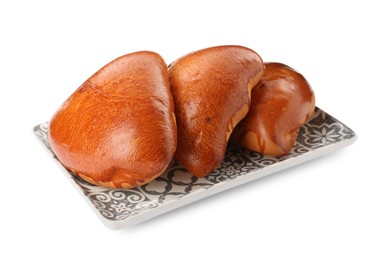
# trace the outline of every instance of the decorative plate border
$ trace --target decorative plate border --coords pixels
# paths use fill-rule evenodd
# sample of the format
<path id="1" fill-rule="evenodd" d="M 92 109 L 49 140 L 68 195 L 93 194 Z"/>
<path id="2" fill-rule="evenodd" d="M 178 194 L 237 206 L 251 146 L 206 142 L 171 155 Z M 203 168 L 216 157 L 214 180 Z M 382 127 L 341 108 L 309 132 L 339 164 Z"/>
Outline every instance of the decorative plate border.
<path id="1" fill-rule="evenodd" d="M 65 172 L 100 218 L 109 228 L 120 228 L 134 224 L 212 194 L 267 175 L 318 156 L 333 149 L 324 149 L 329 147 L 339 148 L 347 145 L 355 141 L 356 135 L 351 129 L 317 107 L 311 120 L 301 127 L 297 140 L 292 150 L 288 155 L 280 157 L 267 156 L 232 145 L 228 146 L 225 158 L 221 166 L 204 178 L 197 178 L 193 176 L 175 160 L 166 172 L 153 181 L 142 186 L 130 189 L 118 189 L 112 190 L 96 186 L 88 183 L 64 168 L 52 151 L 47 136 L 48 126 L 47 122 L 38 125 L 33 128 L 33 132 L 53 158 Z M 316 155 L 311 154 L 316 151 L 321 152 Z M 272 167 L 280 164 L 281 167 Z"/>

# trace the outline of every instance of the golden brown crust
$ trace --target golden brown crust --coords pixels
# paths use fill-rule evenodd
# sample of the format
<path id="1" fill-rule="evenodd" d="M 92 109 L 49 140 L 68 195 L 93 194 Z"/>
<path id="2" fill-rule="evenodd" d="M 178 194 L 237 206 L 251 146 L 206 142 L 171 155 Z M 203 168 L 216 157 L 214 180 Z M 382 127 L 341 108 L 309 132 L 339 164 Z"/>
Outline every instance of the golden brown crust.
<path id="1" fill-rule="evenodd" d="M 255 151 L 268 155 L 278 156 L 286 154 L 290 151 L 296 140 L 299 129 L 303 123 L 307 121 L 314 112 L 315 104 L 314 94 L 309 84 L 302 75 L 286 65 L 279 63 L 265 63 L 265 72 L 259 83 L 252 89 L 252 101 L 249 113 L 236 127 L 231 137 L 232 142 L 249 149 Z"/>
<path id="2" fill-rule="evenodd" d="M 169 74 L 172 92 L 175 104 L 175 110 L 178 129 L 178 147 L 175 155 L 179 162 L 197 177 L 203 177 L 215 169 L 223 160 L 225 154 L 227 142 L 234 127 L 247 113 L 249 109 L 251 89 L 256 85 L 263 73 L 264 65 L 259 55 L 250 49 L 239 46 L 218 46 L 191 53 L 175 61 L 169 68 Z"/>
<path id="3" fill-rule="evenodd" d="M 173 100 L 170 91 L 166 64 L 160 56 L 153 52 L 143 51 L 122 56 L 109 63 L 92 76 L 65 101 L 50 121 L 49 132 L 49 140 L 55 154 L 64 166 L 87 181 L 102 186 L 112 188 L 127 188 L 137 186 L 152 180 L 162 173 L 172 160 L 176 148 L 177 138 L 177 133 L 174 115 Z"/>

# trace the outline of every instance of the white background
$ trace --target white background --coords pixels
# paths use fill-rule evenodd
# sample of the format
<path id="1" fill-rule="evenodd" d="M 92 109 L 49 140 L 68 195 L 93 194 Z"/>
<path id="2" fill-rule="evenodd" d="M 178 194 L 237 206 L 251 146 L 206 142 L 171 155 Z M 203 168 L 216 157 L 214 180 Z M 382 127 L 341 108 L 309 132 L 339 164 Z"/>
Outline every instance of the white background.
<path id="1" fill-rule="evenodd" d="M 116 1 L 0 1 L 0 136 L 1 166 L 0 211 L 0 259 L 272 259 L 390 259 L 390 236 L 389 117 L 389 60 L 389 9 L 385 5 L 386 1 L 228 1 L 133 1 L 128 3 Z M 240 44 L 254 49 L 267 61 L 279 61 L 287 64 L 304 74 L 316 92 L 317 105 L 356 131 L 359 137 L 353 145 L 318 159 L 195 203 L 125 230 L 111 231 L 103 225 L 33 136 L 32 127 L 49 119 L 62 102 L 85 80 L 99 68 L 120 55 L 141 50 L 152 50 L 161 54 L 168 63 L 190 51 L 221 44 Z"/>

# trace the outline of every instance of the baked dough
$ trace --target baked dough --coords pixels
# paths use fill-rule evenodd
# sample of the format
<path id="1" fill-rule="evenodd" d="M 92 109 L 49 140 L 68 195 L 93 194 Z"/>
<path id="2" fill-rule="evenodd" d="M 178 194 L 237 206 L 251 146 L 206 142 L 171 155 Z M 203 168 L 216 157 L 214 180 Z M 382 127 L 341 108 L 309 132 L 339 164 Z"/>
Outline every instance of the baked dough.
<path id="1" fill-rule="evenodd" d="M 178 161 L 194 175 L 198 177 L 203 177 L 213 171 L 223 161 L 228 140 L 233 129 L 236 125 L 247 113 L 249 109 L 251 93 L 252 88 L 257 84 L 263 73 L 264 65 L 259 55 L 254 51 L 242 46 L 217 46 L 194 52 L 184 56 L 173 62 L 169 68 L 169 76 L 174 100 L 178 131 L 178 143 L 177 150 L 175 155 Z"/>
<path id="2" fill-rule="evenodd" d="M 289 153 L 295 143 L 299 129 L 313 114 L 315 107 L 315 99 L 314 94 L 309 84 L 301 74 L 284 64 L 271 62 L 265 64 L 265 72 L 261 80 L 252 90 L 252 101 L 248 115 L 236 127 L 231 137 L 231 141 L 234 143 L 265 155 L 279 156 Z"/>
<path id="3" fill-rule="evenodd" d="M 161 57 L 153 52 L 143 51 L 122 56 L 109 63 L 97 72 L 86 81 L 68 98 L 51 119 L 49 129 L 49 141 L 54 152 L 63 165 L 74 173 L 90 183 L 110 188 L 128 188 L 144 184 L 159 176 L 166 169 L 173 159 L 177 141 L 177 132 L 172 98 L 169 85 L 167 66 Z"/>

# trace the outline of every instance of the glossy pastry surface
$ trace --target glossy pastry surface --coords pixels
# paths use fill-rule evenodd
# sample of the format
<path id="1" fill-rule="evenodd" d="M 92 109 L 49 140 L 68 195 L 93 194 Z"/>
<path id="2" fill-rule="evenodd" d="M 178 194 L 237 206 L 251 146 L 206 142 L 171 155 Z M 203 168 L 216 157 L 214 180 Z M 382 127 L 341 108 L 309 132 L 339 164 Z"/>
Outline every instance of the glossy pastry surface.
<path id="1" fill-rule="evenodd" d="M 223 161 L 228 140 L 233 129 L 240 120 L 246 115 L 249 110 L 251 91 L 260 79 L 263 73 L 264 65 L 259 55 L 252 50 L 241 46 L 218 46 L 194 52 L 184 56 L 173 62 L 169 69 L 171 88 L 174 99 L 178 130 L 178 147 L 175 155 L 179 162 L 197 177 L 202 177 L 213 171 Z"/>
<path id="2" fill-rule="evenodd" d="M 86 81 L 68 98 L 51 119 L 49 127 L 49 141 L 54 152 L 64 166 L 88 182 L 98 185 L 111 188 L 127 188 L 140 185 L 152 180 L 161 174 L 168 166 L 172 160 L 176 148 L 177 134 L 173 105 L 173 101 L 170 91 L 167 67 L 162 58 L 154 52 L 143 51 L 122 56 L 112 61 L 93 75 Z"/>
<path id="3" fill-rule="evenodd" d="M 315 99 L 314 94 L 309 84 L 301 74 L 286 65 L 279 63 L 265 63 L 265 72 L 259 83 L 252 89 L 252 100 L 250 109 L 248 114 L 237 126 L 232 134 L 231 141 L 236 144 L 267 155 L 277 156 L 287 154 L 292 148 L 296 140 L 299 129 L 313 114 L 315 106 Z"/>

